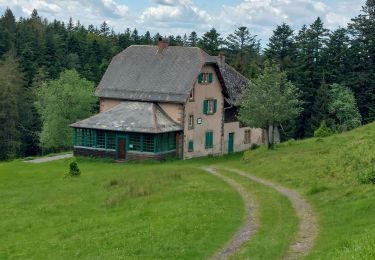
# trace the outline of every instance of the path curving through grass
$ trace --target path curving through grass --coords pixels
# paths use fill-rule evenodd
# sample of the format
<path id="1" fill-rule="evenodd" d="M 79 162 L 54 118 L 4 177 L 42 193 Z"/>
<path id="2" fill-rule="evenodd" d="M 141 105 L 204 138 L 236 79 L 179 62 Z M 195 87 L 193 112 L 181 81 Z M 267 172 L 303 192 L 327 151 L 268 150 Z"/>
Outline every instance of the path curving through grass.
<path id="1" fill-rule="evenodd" d="M 254 214 L 253 210 L 254 206 L 254 203 L 248 192 L 239 184 L 235 181 L 225 176 L 220 174 L 213 168 L 204 168 L 204 170 L 217 177 L 223 180 L 235 189 L 240 194 L 244 201 L 245 205 L 245 221 L 241 227 L 227 244 L 214 255 L 211 259 L 226 259 L 238 251 L 241 246 L 251 238 L 253 234 L 257 231 L 258 226 L 254 220 Z"/>
<path id="2" fill-rule="evenodd" d="M 256 182 L 272 188 L 276 190 L 280 193 L 284 195 L 291 201 L 294 208 L 299 219 L 299 229 L 296 237 L 294 241 L 290 246 L 289 249 L 283 258 L 284 259 L 299 259 L 306 255 L 312 249 L 313 245 L 318 233 L 318 227 L 317 220 L 313 211 L 309 203 L 304 200 L 298 193 L 292 190 L 262 179 L 256 177 L 239 170 L 230 168 L 226 168 L 226 170 L 232 172 Z"/>

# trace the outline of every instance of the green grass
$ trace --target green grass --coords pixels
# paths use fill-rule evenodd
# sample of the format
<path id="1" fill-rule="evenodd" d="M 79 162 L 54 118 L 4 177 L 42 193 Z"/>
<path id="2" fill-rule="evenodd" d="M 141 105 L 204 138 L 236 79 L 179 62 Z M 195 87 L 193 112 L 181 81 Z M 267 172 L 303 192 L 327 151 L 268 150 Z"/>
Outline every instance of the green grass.
<path id="1" fill-rule="evenodd" d="M 290 244 L 292 242 L 298 228 L 298 220 L 291 203 L 286 197 L 270 187 L 254 182 L 237 174 L 223 170 L 219 171 L 239 183 L 251 194 L 251 195 L 255 202 L 255 216 L 256 220 L 259 224 L 259 228 L 250 241 L 246 243 L 238 253 L 233 256 L 234 259 L 246 259 L 250 257 L 253 259 L 265 259 L 269 260 L 276 259 L 281 259 L 288 249 Z"/>
<path id="2" fill-rule="evenodd" d="M 78 163 L 83 175 L 77 178 L 64 178 L 70 160 L 63 160 L 40 164 L 29 164 L 18 161 L 0 164 L 0 200 L 1 210 L 0 233 L 0 259 L 13 258 L 53 259 L 100 258 L 110 259 L 117 258 L 151 258 L 194 259 L 207 257 L 212 254 L 228 240 L 241 224 L 243 213 L 243 203 L 239 195 L 224 182 L 201 171 L 173 164 L 148 163 L 144 165 L 138 164 L 116 164 L 111 162 L 80 159 Z"/>
<path id="3" fill-rule="evenodd" d="M 0 234 L 0 259 L 13 258 L 51 258 L 55 259 L 82 258 L 88 259 L 95 258 L 151 258 L 196 259 L 206 258 L 222 247 L 240 226 L 244 212 L 241 197 L 224 182 L 200 170 L 201 166 L 232 167 L 296 190 L 310 202 L 319 220 L 319 234 L 314 247 L 306 259 L 374 259 L 375 249 L 375 184 L 361 184 L 359 176 L 370 172 L 375 155 L 375 124 L 370 124 L 350 132 L 321 139 L 314 138 L 302 141 L 292 141 L 281 144 L 271 151 L 262 148 L 242 154 L 236 154 L 220 158 L 203 158 L 186 161 L 155 162 L 120 164 L 100 160 L 80 159 L 78 163 L 82 171 L 82 176 L 78 178 L 64 178 L 70 159 L 40 164 L 29 164 L 19 161 L 0 163 L 0 203 L 1 207 Z M 296 231 L 296 217 L 288 200 L 273 190 L 224 171 L 248 189 L 256 200 L 257 217 L 261 225 L 254 238 L 244 246 L 234 258 L 277 259 L 284 254 Z"/>
<path id="4" fill-rule="evenodd" d="M 269 151 L 263 148 L 245 153 L 244 159 L 241 154 L 233 155 L 221 163 L 227 167 L 234 167 L 268 180 L 278 183 L 296 190 L 306 198 L 312 205 L 319 219 L 319 235 L 313 250 L 306 258 L 311 259 L 374 259 L 375 249 L 375 184 L 364 185 L 359 182 L 358 175 L 371 170 L 371 162 L 375 157 L 375 124 L 373 123 L 350 132 L 321 139 L 314 138 L 302 141 L 293 141 L 278 145 L 275 150 Z M 367 241 L 362 246 L 361 241 Z"/>

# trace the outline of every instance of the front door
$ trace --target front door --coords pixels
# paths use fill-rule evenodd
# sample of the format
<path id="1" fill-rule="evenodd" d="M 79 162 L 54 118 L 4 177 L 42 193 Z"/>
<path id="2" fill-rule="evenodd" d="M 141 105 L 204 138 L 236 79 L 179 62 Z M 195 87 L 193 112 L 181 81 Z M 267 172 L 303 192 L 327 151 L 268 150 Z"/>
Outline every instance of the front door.
<path id="1" fill-rule="evenodd" d="M 229 133 L 228 140 L 228 153 L 233 153 L 234 149 L 234 133 L 232 132 L 233 133 Z"/>
<path id="2" fill-rule="evenodd" d="M 118 144 L 117 151 L 117 159 L 120 160 L 125 160 L 126 158 L 126 141 L 125 137 L 120 137 L 119 139 L 118 137 L 118 142 L 117 146 Z"/>

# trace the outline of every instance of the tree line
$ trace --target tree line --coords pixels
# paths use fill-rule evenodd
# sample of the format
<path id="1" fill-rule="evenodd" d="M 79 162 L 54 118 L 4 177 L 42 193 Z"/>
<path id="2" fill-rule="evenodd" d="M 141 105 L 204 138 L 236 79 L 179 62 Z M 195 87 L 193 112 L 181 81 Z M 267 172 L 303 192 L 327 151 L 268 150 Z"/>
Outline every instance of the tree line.
<path id="1" fill-rule="evenodd" d="M 298 117 L 281 125 L 283 139 L 311 137 L 322 121 L 330 122 L 335 116 L 330 108 L 330 97 L 338 85 L 344 86 L 354 94 L 356 104 L 363 124 L 375 121 L 375 0 L 367 0 L 360 14 L 352 19 L 348 26 L 331 31 L 326 28 L 320 18 L 296 31 L 292 27 L 284 23 L 276 27 L 266 46 L 262 48 L 257 35 L 252 34 L 249 28 L 241 26 L 225 38 L 214 28 L 200 36 L 194 31 L 184 35 L 167 35 L 171 46 L 181 46 L 200 47 L 211 55 L 225 54 L 226 62 L 250 79 L 255 80 L 261 75 L 267 63 L 275 63 L 286 77 L 300 92 L 302 111 Z M 42 121 L 45 116 L 40 106 L 38 87 L 59 79 L 65 70 L 77 71 L 79 76 L 73 73 L 65 73 L 64 78 L 69 75 L 98 84 L 112 57 L 130 45 L 139 44 L 156 44 L 160 34 L 151 35 L 149 31 L 141 35 L 137 29 L 129 29 L 117 34 L 104 21 L 98 29 L 93 25 L 85 26 L 71 19 L 66 23 L 57 20 L 49 21 L 39 16 L 37 10 L 33 11 L 30 17 L 17 19 L 10 9 L 6 9 L 0 20 L 0 159 L 5 159 L 38 154 L 47 147 L 41 144 Z M 94 105 L 90 112 L 94 113 L 98 105 Z"/>

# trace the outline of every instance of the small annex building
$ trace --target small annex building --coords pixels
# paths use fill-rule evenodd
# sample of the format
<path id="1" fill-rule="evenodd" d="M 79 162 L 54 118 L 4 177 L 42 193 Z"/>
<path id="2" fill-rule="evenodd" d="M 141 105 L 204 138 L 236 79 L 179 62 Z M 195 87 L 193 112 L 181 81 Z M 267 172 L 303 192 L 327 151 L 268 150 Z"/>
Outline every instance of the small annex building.
<path id="1" fill-rule="evenodd" d="M 100 100 L 100 113 L 71 125 L 74 129 L 74 155 L 112 158 L 118 160 L 124 160 L 163 159 L 170 156 L 175 156 L 181 159 L 186 159 L 200 156 L 225 154 L 248 149 L 254 144 L 261 144 L 263 140 L 263 131 L 242 126 L 236 117 L 238 110 L 236 106 L 239 97 L 248 82 L 246 78 L 226 63 L 224 56 L 210 56 L 199 48 L 170 46 L 166 40 L 160 38 L 157 46 L 130 46 L 113 58 L 95 92 Z"/>

